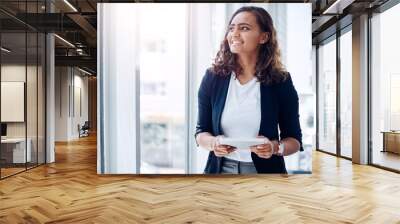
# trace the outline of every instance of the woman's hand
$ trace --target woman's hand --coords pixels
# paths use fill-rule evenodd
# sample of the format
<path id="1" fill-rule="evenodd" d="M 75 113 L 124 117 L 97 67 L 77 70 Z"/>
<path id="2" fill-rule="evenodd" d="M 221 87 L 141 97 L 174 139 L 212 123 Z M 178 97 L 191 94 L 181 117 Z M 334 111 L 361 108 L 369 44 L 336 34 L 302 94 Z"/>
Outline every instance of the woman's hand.
<path id="1" fill-rule="evenodd" d="M 218 135 L 220 136 L 215 137 L 215 139 L 213 143 L 212 148 L 214 152 L 214 153 L 217 157 L 221 157 L 230 153 L 234 151 L 235 151 L 236 148 L 232 146 L 228 145 L 221 145 L 219 142 L 220 138 L 224 137 L 222 135 Z"/>
<path id="2" fill-rule="evenodd" d="M 273 144 L 277 141 L 271 141 L 267 138 L 263 136 L 258 136 L 258 138 L 263 138 L 265 143 L 253 146 L 250 147 L 251 152 L 254 152 L 258 157 L 268 159 L 274 154 L 275 148 L 275 144 Z"/>

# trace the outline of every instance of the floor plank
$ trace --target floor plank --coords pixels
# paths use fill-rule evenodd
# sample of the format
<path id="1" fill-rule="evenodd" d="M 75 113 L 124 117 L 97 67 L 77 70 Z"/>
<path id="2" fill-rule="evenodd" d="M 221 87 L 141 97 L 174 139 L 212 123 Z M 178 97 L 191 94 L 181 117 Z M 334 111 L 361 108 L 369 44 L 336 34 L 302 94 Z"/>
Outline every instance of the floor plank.
<path id="1" fill-rule="evenodd" d="M 77 141 L 66 143 L 56 143 L 56 163 L 42 166 L 0 181 L 0 223 L 250 223 L 400 223 L 400 175 L 369 166 L 354 165 L 349 161 L 318 152 L 313 153 L 313 175 L 288 175 L 220 176 L 187 176 L 171 175 L 167 176 L 151 175 L 109 175 L 101 176 L 96 174 L 96 137 L 88 137 Z"/>

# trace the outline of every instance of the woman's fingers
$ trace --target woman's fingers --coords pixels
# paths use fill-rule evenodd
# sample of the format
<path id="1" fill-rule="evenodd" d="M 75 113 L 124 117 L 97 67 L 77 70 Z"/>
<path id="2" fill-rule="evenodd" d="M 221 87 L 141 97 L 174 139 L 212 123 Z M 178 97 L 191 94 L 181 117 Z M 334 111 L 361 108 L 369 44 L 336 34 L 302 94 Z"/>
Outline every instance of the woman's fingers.
<path id="1" fill-rule="evenodd" d="M 228 145 L 220 145 L 216 147 L 221 150 L 226 150 L 233 149 L 233 147 Z"/>
<path id="2" fill-rule="evenodd" d="M 260 149 L 255 152 L 257 153 L 272 153 L 272 151 L 268 149 L 261 149 L 260 151 Z"/>
<path id="3" fill-rule="evenodd" d="M 260 144 L 262 145 L 253 146 L 253 149 L 257 151 L 264 152 L 268 151 L 272 151 L 272 149 L 270 145 L 271 144 Z"/>
<path id="4" fill-rule="evenodd" d="M 270 148 L 271 146 L 269 143 L 267 144 L 263 144 L 257 145 L 257 148 Z"/>
<path id="5" fill-rule="evenodd" d="M 267 159 L 271 157 L 273 153 L 272 154 L 272 149 L 270 145 L 271 144 L 259 144 L 261 145 L 251 146 L 250 149 L 251 151 L 257 154 L 257 156 L 262 157 L 260 158 L 265 158 Z"/>
<path id="6" fill-rule="evenodd" d="M 269 158 L 273 155 L 272 154 L 271 152 L 259 152 L 261 153 L 256 153 L 257 155 L 258 156 L 262 158 L 268 159 Z"/>
<path id="7" fill-rule="evenodd" d="M 220 147 L 216 147 L 214 150 L 215 155 L 218 156 L 222 156 L 227 153 L 224 151 L 225 150 L 218 148 Z"/>
<path id="8" fill-rule="evenodd" d="M 222 156 L 230 153 L 234 151 L 235 149 L 234 147 L 227 145 L 219 145 L 215 147 L 214 151 L 217 156 Z"/>

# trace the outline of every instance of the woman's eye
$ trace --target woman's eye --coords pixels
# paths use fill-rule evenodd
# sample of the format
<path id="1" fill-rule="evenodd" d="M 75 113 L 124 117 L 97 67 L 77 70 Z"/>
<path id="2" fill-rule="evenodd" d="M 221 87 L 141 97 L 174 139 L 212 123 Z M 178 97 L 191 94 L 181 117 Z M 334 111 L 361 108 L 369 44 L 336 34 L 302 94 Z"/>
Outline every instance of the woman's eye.
<path id="1" fill-rule="evenodd" d="M 241 30 L 248 31 L 250 29 L 247 27 L 241 27 Z"/>

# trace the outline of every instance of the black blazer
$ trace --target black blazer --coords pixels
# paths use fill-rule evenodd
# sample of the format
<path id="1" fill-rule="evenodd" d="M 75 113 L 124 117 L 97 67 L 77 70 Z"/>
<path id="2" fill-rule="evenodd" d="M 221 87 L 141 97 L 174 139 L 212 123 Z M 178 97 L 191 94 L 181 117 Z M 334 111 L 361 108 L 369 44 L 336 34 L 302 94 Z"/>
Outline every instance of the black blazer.
<path id="1" fill-rule="evenodd" d="M 277 140 L 292 137 L 298 140 L 301 146 L 299 151 L 303 151 L 302 142 L 302 135 L 299 120 L 299 109 L 298 96 L 291 79 L 290 75 L 284 82 L 269 85 L 263 84 L 260 85 L 261 99 L 261 121 L 259 134 L 264 136 L 271 140 Z M 226 99 L 230 80 L 230 76 L 220 76 L 215 74 L 208 69 L 202 80 L 198 93 L 198 119 L 195 137 L 202 132 L 209 132 L 214 136 L 223 135 L 220 122 Z M 268 159 L 258 157 L 255 153 L 251 153 L 252 159 L 258 173 L 287 173 L 283 157 L 274 155 Z M 214 152 L 210 151 L 204 172 L 207 174 L 217 174 L 221 172 L 222 157 L 215 156 Z M 279 125 L 280 135 L 278 135 L 278 127 Z"/>

